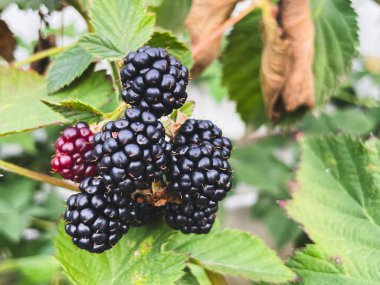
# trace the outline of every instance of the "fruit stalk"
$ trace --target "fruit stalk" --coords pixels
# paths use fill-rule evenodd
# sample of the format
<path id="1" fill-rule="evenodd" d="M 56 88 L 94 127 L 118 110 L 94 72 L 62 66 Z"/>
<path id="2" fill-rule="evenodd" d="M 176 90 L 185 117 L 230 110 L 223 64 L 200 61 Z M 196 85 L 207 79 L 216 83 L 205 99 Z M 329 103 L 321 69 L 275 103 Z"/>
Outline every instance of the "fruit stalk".
<path id="1" fill-rule="evenodd" d="M 79 191 L 79 189 L 77 185 L 70 183 L 67 182 L 63 180 L 57 179 L 53 177 L 41 173 L 35 172 L 30 170 L 10 163 L 2 160 L 0 160 L 0 169 L 2 169 L 6 171 L 18 174 L 38 181 L 47 183 L 64 188 L 75 191 Z"/>

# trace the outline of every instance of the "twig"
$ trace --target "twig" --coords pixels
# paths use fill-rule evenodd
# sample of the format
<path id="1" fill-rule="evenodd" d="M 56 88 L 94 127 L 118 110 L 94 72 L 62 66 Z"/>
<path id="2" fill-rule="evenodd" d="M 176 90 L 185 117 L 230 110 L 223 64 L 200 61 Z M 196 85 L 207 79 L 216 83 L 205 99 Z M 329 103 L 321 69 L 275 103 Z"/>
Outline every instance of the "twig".
<path id="1" fill-rule="evenodd" d="M 194 58 L 205 49 L 209 46 L 210 42 L 211 43 L 219 37 L 228 29 L 241 20 L 246 16 L 254 9 L 260 7 L 261 3 L 260 1 L 255 1 L 245 9 L 235 16 L 230 18 L 221 25 L 202 41 L 197 44 L 192 48 L 192 52 L 193 58 Z"/>
<path id="2" fill-rule="evenodd" d="M 259 134 L 255 132 L 247 135 L 238 141 L 237 141 L 236 145 L 239 146 L 243 146 L 251 143 L 260 141 L 269 138 L 279 136 L 284 136 L 293 135 L 297 133 L 297 129 L 290 129 L 284 130 L 280 129 L 276 129 L 276 130 L 262 134 Z"/>
<path id="3" fill-rule="evenodd" d="M 51 56 L 59 53 L 73 46 L 75 44 L 70 44 L 72 45 L 69 45 L 61 47 L 56 47 L 45 50 L 34 54 L 28 58 L 27 59 L 16 62 L 13 65 L 13 67 L 21 67 L 22 65 L 29 64 L 33 62 L 37 61 L 43 58 Z"/>
<path id="4" fill-rule="evenodd" d="M 14 173 L 39 181 L 44 182 L 71 190 L 75 191 L 79 191 L 79 190 L 78 186 L 72 183 L 67 182 L 63 180 L 59 179 L 40 173 L 9 163 L 2 160 L 0 160 L 0 169 Z"/>

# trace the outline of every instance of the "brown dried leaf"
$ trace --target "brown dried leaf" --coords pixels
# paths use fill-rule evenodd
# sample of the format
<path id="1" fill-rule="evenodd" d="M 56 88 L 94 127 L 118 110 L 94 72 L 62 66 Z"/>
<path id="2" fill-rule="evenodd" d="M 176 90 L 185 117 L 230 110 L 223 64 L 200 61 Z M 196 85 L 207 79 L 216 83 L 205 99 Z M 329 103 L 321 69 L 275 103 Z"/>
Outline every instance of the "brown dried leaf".
<path id="1" fill-rule="evenodd" d="M 34 53 L 40 52 L 51 48 L 56 46 L 56 39 L 55 35 L 50 35 L 45 38 L 43 38 L 41 34 L 40 32 L 38 42 L 35 48 L 34 49 Z M 44 58 L 39 60 L 32 63 L 31 62 L 30 68 L 40 74 L 44 74 L 45 73 L 50 62 L 49 56 Z"/>
<path id="2" fill-rule="evenodd" d="M 7 62 L 11 62 L 14 60 L 13 53 L 16 47 L 16 41 L 14 38 L 12 33 L 8 27 L 5 21 L 1 20 L 0 21 L 0 56 L 2 56 Z"/>
<path id="3" fill-rule="evenodd" d="M 236 4 L 239 0 L 193 0 L 192 5 L 185 24 L 190 34 L 193 47 L 203 41 L 223 23 L 229 18 Z M 199 74 L 215 59 L 218 54 L 220 47 L 221 36 L 219 36 L 207 46 L 207 48 L 193 54 L 194 60 L 194 64 L 192 70 L 192 76 Z"/>
<path id="4" fill-rule="evenodd" d="M 283 0 L 279 5 L 277 13 L 277 25 L 274 19 L 273 10 L 264 9 L 264 15 L 265 43 L 262 62 L 261 79 L 265 102 L 268 110 L 268 114 L 271 119 L 278 119 L 287 112 L 293 112 L 303 107 L 312 108 L 314 105 L 314 78 L 312 68 L 314 52 L 314 25 L 312 20 L 311 11 L 309 0 Z"/>

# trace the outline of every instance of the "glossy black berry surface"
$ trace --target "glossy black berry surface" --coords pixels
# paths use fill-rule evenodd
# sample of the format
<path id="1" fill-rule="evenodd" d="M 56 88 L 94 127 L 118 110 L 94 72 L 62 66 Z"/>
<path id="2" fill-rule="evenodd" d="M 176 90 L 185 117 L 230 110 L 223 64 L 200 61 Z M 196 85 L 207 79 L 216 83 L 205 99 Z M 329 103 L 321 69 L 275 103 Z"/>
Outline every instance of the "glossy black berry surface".
<path id="1" fill-rule="evenodd" d="M 188 83 L 188 69 L 177 59 L 173 56 L 168 54 L 163 48 L 157 47 L 144 46 L 136 51 L 131 52 L 124 58 L 124 65 L 120 72 L 122 84 L 124 88 L 122 92 L 122 97 L 125 102 L 133 106 L 137 106 L 143 110 L 148 110 L 158 117 L 170 114 L 173 110 L 181 107 L 185 102 L 187 98 L 186 88 Z"/>
<path id="2" fill-rule="evenodd" d="M 103 130 L 95 135 L 93 157 L 97 164 L 97 168 L 98 174 L 102 176 L 105 184 L 109 190 L 118 189 L 123 192 L 131 193 L 137 190 L 150 189 L 150 183 L 154 181 L 161 181 L 166 167 L 167 160 L 166 152 L 165 131 L 163 126 L 151 112 L 139 110 L 141 109 L 134 107 L 129 109 L 125 113 L 125 118 L 109 122 L 103 127 Z"/>
<path id="3" fill-rule="evenodd" d="M 129 229 L 128 221 L 123 216 L 127 202 L 122 196 L 108 196 L 106 188 L 101 179 L 91 178 L 87 178 L 81 182 L 80 187 L 81 192 L 70 196 L 67 201 L 67 209 L 64 216 L 66 222 L 65 229 L 66 233 L 72 238 L 73 243 L 82 249 L 95 253 L 101 253 L 113 247 Z"/>

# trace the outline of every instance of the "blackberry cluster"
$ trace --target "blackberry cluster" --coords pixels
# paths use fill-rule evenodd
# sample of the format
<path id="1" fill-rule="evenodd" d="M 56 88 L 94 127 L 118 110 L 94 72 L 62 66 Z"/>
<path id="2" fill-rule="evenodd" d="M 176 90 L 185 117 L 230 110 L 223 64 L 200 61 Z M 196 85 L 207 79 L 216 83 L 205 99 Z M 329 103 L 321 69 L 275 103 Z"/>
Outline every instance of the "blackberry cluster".
<path id="1" fill-rule="evenodd" d="M 129 229 L 129 225 L 123 217 L 125 216 L 127 201 L 120 196 L 108 195 L 104 184 L 101 179 L 93 178 L 86 178 L 79 186 L 81 193 L 71 195 L 67 201 L 68 207 L 64 215 L 66 223 L 65 228 L 66 232 L 70 235 L 74 244 L 81 248 L 94 253 L 100 253 L 113 247 Z"/>
<path id="2" fill-rule="evenodd" d="M 232 147 L 230 140 L 224 137 L 221 130 L 210 121 L 189 119 L 180 127 L 178 132 L 171 142 L 166 140 L 164 127 L 159 118 L 170 113 L 184 104 L 187 98 L 188 70 L 175 57 L 168 55 L 164 49 L 145 46 L 127 55 L 121 73 L 123 88 L 122 99 L 133 107 L 126 110 L 124 117 L 107 123 L 98 134 L 93 135 L 85 123 L 78 123 L 75 127 L 65 130 L 56 143 L 57 153 L 52 162 L 53 169 L 60 172 L 64 177 L 78 182 L 83 180 L 80 185 L 80 193 L 73 195 L 67 200 L 67 209 L 64 216 L 66 232 L 70 235 L 75 245 L 90 252 L 99 253 L 112 248 L 128 230 L 130 226 L 143 226 L 164 216 L 170 226 L 185 233 L 205 234 L 211 230 L 218 208 L 218 204 L 231 189 L 231 167 L 227 160 L 230 156 Z"/>
<path id="3" fill-rule="evenodd" d="M 93 146 L 92 142 L 93 138 L 93 134 L 89 127 L 86 123 L 80 122 L 73 127 L 70 127 L 64 130 L 61 136 L 56 140 L 55 147 L 56 152 L 51 162 L 52 170 L 59 173 L 63 178 L 78 182 L 82 181 L 84 178 L 94 176 L 96 173 L 96 166 L 92 160 L 92 156 Z"/>
<path id="4" fill-rule="evenodd" d="M 218 202 L 225 198 L 227 192 L 231 190 L 231 176 L 232 170 L 227 160 L 221 157 L 219 149 L 206 140 L 198 144 L 192 144 L 173 149 L 172 161 L 167 177 L 170 182 L 167 188 L 170 194 L 177 197 L 181 200 L 181 204 L 168 203 L 166 210 L 166 222 L 175 229 L 181 230 L 184 233 L 208 233 L 210 230 L 215 219 L 215 215 L 218 209 Z"/>
<path id="5" fill-rule="evenodd" d="M 124 66 L 120 72 L 122 84 L 124 88 L 122 92 L 122 97 L 125 102 L 133 106 L 137 106 L 143 110 L 148 110 L 153 113 L 158 117 L 170 114 L 173 110 L 181 107 L 185 102 L 187 98 L 186 88 L 188 83 L 188 69 L 182 65 L 180 61 L 173 56 L 168 54 L 163 48 L 157 47 L 144 46 L 135 51 L 130 52 L 124 59 Z"/>
<path id="6" fill-rule="evenodd" d="M 108 189 L 116 191 L 117 189 L 123 192 L 130 194 L 136 190 L 140 190 L 149 189 L 151 183 L 155 181 L 162 181 L 166 165 L 166 152 L 165 131 L 161 122 L 157 120 L 156 116 L 149 112 L 140 110 L 139 108 L 134 107 L 129 109 L 125 113 L 125 118 L 109 122 L 104 126 L 102 132 L 97 133 L 94 138 L 94 145 L 93 157 L 97 164 L 97 168 L 98 174 L 102 176 L 104 182 Z"/>

